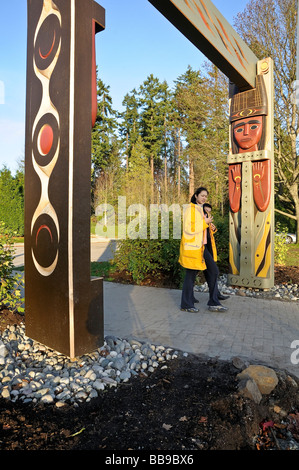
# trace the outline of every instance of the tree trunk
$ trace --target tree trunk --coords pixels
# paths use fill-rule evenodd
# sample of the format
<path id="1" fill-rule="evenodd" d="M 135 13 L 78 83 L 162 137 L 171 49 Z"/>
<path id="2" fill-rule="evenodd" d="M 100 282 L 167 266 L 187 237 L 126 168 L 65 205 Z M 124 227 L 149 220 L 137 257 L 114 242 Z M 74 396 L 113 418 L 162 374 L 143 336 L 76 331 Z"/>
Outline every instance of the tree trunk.
<path id="1" fill-rule="evenodd" d="M 151 178 L 151 202 L 153 205 L 154 201 L 154 156 L 152 155 L 150 156 L 150 160 Z"/>
<path id="2" fill-rule="evenodd" d="M 164 179 L 165 195 L 165 204 L 169 203 L 168 202 L 168 192 L 167 175 L 167 159 L 165 155 L 164 160 Z"/>
<path id="3" fill-rule="evenodd" d="M 180 129 L 178 129 L 178 202 L 180 202 L 180 197 L 181 179 L 181 150 L 180 133 Z"/>
<path id="4" fill-rule="evenodd" d="M 194 162 L 192 157 L 190 157 L 189 160 L 189 198 L 190 200 L 194 193 Z"/>
<path id="5" fill-rule="evenodd" d="M 127 160 L 129 160 L 128 149 L 129 145 L 128 147 L 128 132 L 126 135 L 126 170 L 128 171 L 129 164 L 128 166 L 129 161 Z"/>
<path id="6" fill-rule="evenodd" d="M 178 202 L 180 202 L 180 192 L 181 180 L 180 182 L 181 178 L 181 168 L 180 157 L 178 160 Z"/>

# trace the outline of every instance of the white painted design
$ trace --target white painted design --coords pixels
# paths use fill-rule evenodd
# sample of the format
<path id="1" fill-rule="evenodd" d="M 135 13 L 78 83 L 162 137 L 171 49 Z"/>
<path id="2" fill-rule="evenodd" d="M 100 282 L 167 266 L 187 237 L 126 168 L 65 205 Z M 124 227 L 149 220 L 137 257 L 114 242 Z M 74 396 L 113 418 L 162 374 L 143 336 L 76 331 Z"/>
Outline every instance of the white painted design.
<path id="1" fill-rule="evenodd" d="M 74 290 L 73 267 L 73 176 L 74 154 L 74 124 L 75 114 L 74 110 L 75 100 L 75 0 L 71 0 L 71 25 L 70 29 L 71 33 L 70 44 L 70 98 L 69 121 L 69 202 L 68 206 L 69 210 L 68 221 L 68 255 L 69 267 L 68 271 L 69 279 L 69 324 L 70 346 L 70 357 L 74 357 L 75 346 L 74 327 Z"/>
<path id="2" fill-rule="evenodd" d="M 47 165 L 43 166 L 39 165 L 32 151 L 32 160 L 33 166 L 41 182 L 41 195 L 40 200 L 32 218 L 31 225 L 31 233 L 38 217 L 43 214 L 48 214 L 52 219 L 56 227 L 59 242 L 60 234 L 58 218 L 56 212 L 49 199 L 48 189 L 50 177 L 58 159 L 60 147 L 60 140 L 58 139 L 57 147 L 51 160 Z M 55 57 L 46 70 L 40 70 L 37 65 L 34 56 L 33 61 L 34 72 L 42 84 L 42 96 L 41 103 L 33 124 L 32 133 L 32 142 L 36 128 L 41 118 L 46 114 L 52 114 L 57 122 L 59 129 L 60 124 L 59 115 L 54 105 L 51 100 L 49 91 L 50 79 L 53 71 L 56 65 L 61 48 L 61 39 Z M 44 0 L 43 7 L 36 29 L 34 39 L 34 46 L 36 43 L 38 33 L 43 23 L 50 14 L 56 15 L 61 26 L 61 16 L 59 10 L 52 0 Z M 36 259 L 32 249 L 32 255 L 35 266 L 39 273 L 44 276 L 48 276 L 53 273 L 56 267 L 58 259 L 58 251 L 54 262 L 48 267 L 42 267 Z"/>

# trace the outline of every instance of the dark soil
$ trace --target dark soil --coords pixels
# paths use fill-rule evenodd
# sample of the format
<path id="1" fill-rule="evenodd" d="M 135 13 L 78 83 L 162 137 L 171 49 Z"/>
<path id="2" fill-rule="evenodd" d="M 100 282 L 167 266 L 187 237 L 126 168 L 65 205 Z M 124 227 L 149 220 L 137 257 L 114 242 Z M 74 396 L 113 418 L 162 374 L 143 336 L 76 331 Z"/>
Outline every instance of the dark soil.
<path id="1" fill-rule="evenodd" d="M 289 266 L 275 265 L 274 271 L 275 281 L 275 285 L 282 284 L 295 284 L 299 285 L 299 268 L 296 266 Z M 140 285 L 145 286 L 161 287 L 170 288 L 178 288 L 178 284 L 177 280 L 172 282 L 167 275 L 164 276 L 160 274 L 159 276 L 153 276 L 149 275 L 143 279 L 140 283 Z M 108 273 L 108 277 L 110 281 L 123 283 L 128 284 L 132 284 L 133 282 L 132 276 L 129 272 L 125 271 L 119 272 L 113 271 Z M 199 283 L 205 283 L 206 281 L 203 272 L 199 271 L 197 277 Z"/>
<path id="2" fill-rule="evenodd" d="M 299 440 L 299 413 L 299 401 L 298 386 L 293 385 L 283 371 L 277 371 L 281 379 L 271 395 L 264 395 L 262 401 L 258 404 L 248 398 L 242 397 L 238 391 L 238 382 L 237 375 L 240 371 L 232 363 L 188 354 L 168 362 L 165 369 L 160 368 L 147 377 L 142 374 L 128 382 L 102 392 L 100 396 L 89 403 L 82 403 L 77 407 L 67 404 L 61 408 L 51 405 L 11 403 L 0 398 L 0 450 L 60 450 L 151 451 L 156 453 L 160 451 L 192 452 L 198 450 L 233 450 L 280 449 L 283 440 L 289 448 L 290 430 L 293 438 Z M 3 309 L 0 313 L 0 332 L 9 324 L 15 324 L 24 321 L 24 317 Z M 298 269 L 276 269 L 280 282 L 289 282 L 290 278 L 299 284 Z M 271 423 L 270 427 L 264 423 Z"/>
<path id="3" fill-rule="evenodd" d="M 299 287 L 299 267 L 297 266 L 286 266 L 276 265 L 274 271 L 275 280 L 275 284 L 297 284 Z"/>

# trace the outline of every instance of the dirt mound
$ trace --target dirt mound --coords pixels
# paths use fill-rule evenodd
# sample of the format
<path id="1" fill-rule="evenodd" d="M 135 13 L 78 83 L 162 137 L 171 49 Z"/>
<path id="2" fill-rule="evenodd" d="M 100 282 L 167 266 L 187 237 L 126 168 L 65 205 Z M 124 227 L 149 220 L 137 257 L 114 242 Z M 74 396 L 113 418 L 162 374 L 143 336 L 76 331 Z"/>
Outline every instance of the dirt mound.
<path id="1" fill-rule="evenodd" d="M 292 379 L 282 376 L 273 392 L 269 395 L 263 395 L 262 401 L 258 404 L 247 398 L 242 397 L 238 391 L 237 375 L 240 371 L 229 362 L 214 360 L 190 355 L 169 361 L 167 369 L 160 368 L 148 377 L 141 375 L 115 389 L 109 389 L 90 402 L 75 407 L 66 404 L 62 409 L 47 405 L 27 405 L 0 400 L 0 450 L 169 450 L 256 450 L 256 437 L 261 431 L 261 423 L 273 421 L 272 430 L 281 434 L 288 424 L 281 425 L 282 414 L 294 413 L 298 405 L 298 387 Z M 276 445 L 273 437 L 271 444 L 274 449 Z"/>

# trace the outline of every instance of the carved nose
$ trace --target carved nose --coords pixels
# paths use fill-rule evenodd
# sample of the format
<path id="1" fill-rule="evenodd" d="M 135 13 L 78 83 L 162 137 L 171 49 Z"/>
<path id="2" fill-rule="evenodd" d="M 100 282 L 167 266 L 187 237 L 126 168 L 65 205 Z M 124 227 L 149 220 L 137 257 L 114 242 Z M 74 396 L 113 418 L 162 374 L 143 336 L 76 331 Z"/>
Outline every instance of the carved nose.
<path id="1" fill-rule="evenodd" d="M 244 127 L 244 135 L 248 135 L 249 133 L 249 124 L 245 124 Z"/>

